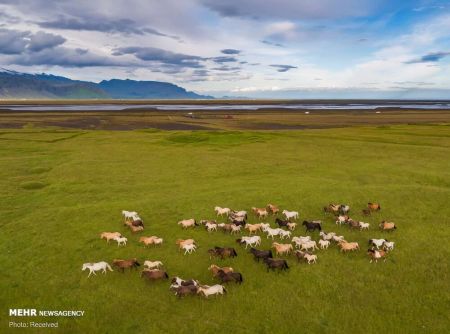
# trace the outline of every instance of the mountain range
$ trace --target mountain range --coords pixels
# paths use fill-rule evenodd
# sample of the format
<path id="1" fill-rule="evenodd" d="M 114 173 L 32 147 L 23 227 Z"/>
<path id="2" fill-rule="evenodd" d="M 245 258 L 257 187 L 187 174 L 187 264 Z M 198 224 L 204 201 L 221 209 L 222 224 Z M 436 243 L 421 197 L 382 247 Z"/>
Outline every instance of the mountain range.
<path id="1" fill-rule="evenodd" d="M 0 68 L 0 99 L 107 99 L 211 99 L 211 96 L 206 96 L 194 93 L 174 84 L 165 82 L 155 81 L 143 81 L 114 79 L 108 80 L 104 80 L 98 83 L 86 81 L 73 80 L 65 77 L 42 73 L 43 74 L 31 74 L 18 72 Z"/>

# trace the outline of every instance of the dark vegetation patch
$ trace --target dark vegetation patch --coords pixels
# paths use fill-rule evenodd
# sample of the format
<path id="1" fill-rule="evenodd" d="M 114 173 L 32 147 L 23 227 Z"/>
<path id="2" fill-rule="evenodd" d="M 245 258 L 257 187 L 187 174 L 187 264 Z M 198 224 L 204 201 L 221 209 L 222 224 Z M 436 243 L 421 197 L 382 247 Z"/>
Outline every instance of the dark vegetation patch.
<path id="1" fill-rule="evenodd" d="M 24 182 L 20 184 L 20 186 L 22 189 L 29 190 L 36 190 L 41 189 L 47 186 L 48 185 L 44 183 L 39 181 L 27 181 L 29 182 Z"/>
<path id="2" fill-rule="evenodd" d="M 29 171 L 30 174 L 41 174 L 47 172 L 51 170 L 51 168 L 45 167 L 33 167 L 35 168 L 31 168 Z"/>
<path id="3" fill-rule="evenodd" d="M 265 133 L 240 132 L 236 131 L 223 132 L 219 131 L 216 132 L 206 131 L 196 132 L 178 134 L 174 134 L 167 137 L 166 141 L 177 144 L 195 144 L 210 145 L 229 146 L 256 143 L 263 143 L 269 140 L 273 137 L 273 134 Z"/>

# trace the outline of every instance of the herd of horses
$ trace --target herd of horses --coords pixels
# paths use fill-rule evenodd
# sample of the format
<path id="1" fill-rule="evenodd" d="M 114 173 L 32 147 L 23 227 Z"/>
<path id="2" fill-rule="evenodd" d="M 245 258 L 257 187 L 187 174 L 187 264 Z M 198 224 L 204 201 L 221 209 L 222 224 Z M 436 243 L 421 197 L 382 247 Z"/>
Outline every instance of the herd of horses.
<path id="1" fill-rule="evenodd" d="M 305 227 L 305 232 L 319 232 L 319 241 L 313 240 L 311 235 L 301 236 L 292 236 L 298 225 L 299 213 L 295 211 L 281 210 L 275 205 L 269 204 L 264 208 L 253 207 L 251 211 L 260 221 L 253 224 L 247 222 L 249 214 L 246 210 L 236 211 L 229 208 L 215 207 L 216 219 L 198 221 L 192 218 L 179 221 L 178 225 L 185 229 L 203 226 L 209 233 L 220 231 L 225 233 L 236 234 L 248 230 L 249 235 L 237 238 L 235 242 L 242 246 L 250 247 L 249 252 L 253 257 L 255 261 L 264 263 L 267 271 L 276 270 L 283 271 L 289 269 L 288 261 L 280 256 L 294 256 L 298 263 L 302 261 L 309 264 L 316 264 L 318 257 L 314 252 L 320 249 L 325 250 L 335 243 L 342 253 L 360 251 L 359 243 L 346 241 L 344 237 L 335 233 L 323 231 L 321 220 L 304 220 L 300 226 Z M 221 284 L 207 285 L 201 284 L 195 279 L 184 280 L 179 277 L 172 278 L 170 288 L 178 297 L 189 295 L 201 295 L 207 297 L 211 295 L 222 295 L 227 292 L 223 284 L 234 282 L 239 284 L 243 283 L 243 274 L 230 267 L 220 267 L 212 263 L 209 267 L 213 277 Z M 82 270 L 89 270 L 88 278 L 97 271 L 104 273 L 116 269 L 120 272 L 124 273 L 126 269 L 136 269 L 142 265 L 137 258 L 127 260 L 121 259 L 114 259 L 111 266 L 105 261 L 83 264 Z M 343 204 L 329 204 L 323 208 L 324 212 L 335 216 L 337 225 L 347 225 L 351 228 L 356 228 L 362 231 L 369 229 L 369 224 L 349 218 L 350 206 Z M 371 263 L 380 260 L 386 261 L 387 256 L 394 248 L 395 243 L 386 239 L 370 239 L 367 253 Z M 168 273 L 163 269 L 164 265 L 162 261 L 152 261 L 146 260 L 140 276 L 149 281 L 164 280 L 169 279 Z M 137 213 L 123 210 L 124 224 L 129 227 L 132 233 L 140 232 L 145 230 L 143 221 Z M 207 250 L 210 260 L 215 259 L 222 260 L 239 256 L 234 247 L 222 247 L 216 246 Z M 180 251 L 184 249 L 184 255 L 190 254 L 198 249 L 195 239 L 179 239 L 175 241 Z M 104 232 L 99 236 L 108 242 L 112 240 L 116 241 L 118 246 L 126 246 L 128 239 L 119 232 Z M 162 245 L 164 240 L 158 236 L 141 237 L 137 240 L 146 247 L 153 245 Z M 378 203 L 368 203 L 367 207 L 362 210 L 363 215 L 368 216 L 382 209 Z M 266 239 L 272 238 L 272 245 L 270 249 L 256 249 L 261 243 L 261 237 L 266 233 Z M 378 225 L 382 231 L 392 231 L 397 228 L 394 222 L 383 221 Z M 269 223 L 264 222 L 269 216 L 273 216 L 277 227 L 273 228 Z M 217 223 L 218 217 L 225 218 L 227 222 Z M 280 242 L 273 240 L 277 236 Z"/>

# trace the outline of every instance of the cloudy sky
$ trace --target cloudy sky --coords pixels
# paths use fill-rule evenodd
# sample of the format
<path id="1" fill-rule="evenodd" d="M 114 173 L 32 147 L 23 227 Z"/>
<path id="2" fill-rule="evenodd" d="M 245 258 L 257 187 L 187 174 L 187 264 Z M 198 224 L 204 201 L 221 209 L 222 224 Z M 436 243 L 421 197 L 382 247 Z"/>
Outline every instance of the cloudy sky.
<path id="1" fill-rule="evenodd" d="M 67 1 L 63 0 L 0 0 L 0 67 L 29 73 L 42 72 L 68 76 L 74 79 L 96 81 L 113 78 L 166 81 L 178 84 L 188 89 L 217 96 L 280 97 L 416 97 L 450 98 L 450 1 L 418 0 L 128 0 Z"/>

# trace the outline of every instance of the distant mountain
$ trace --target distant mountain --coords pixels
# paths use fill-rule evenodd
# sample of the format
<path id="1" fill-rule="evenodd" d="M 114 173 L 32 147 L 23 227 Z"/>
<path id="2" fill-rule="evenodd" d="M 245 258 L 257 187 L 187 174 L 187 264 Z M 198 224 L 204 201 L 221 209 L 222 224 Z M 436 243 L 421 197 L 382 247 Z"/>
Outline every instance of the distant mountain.
<path id="1" fill-rule="evenodd" d="M 30 74 L 7 70 L 0 68 L 0 98 L 5 99 L 25 98 L 30 99 L 137 99 L 207 99 L 213 97 L 200 95 L 193 92 L 187 91 L 183 88 L 170 83 L 154 81 L 146 81 L 122 80 L 114 79 L 98 83 L 74 80 L 64 77 L 45 74 Z"/>

